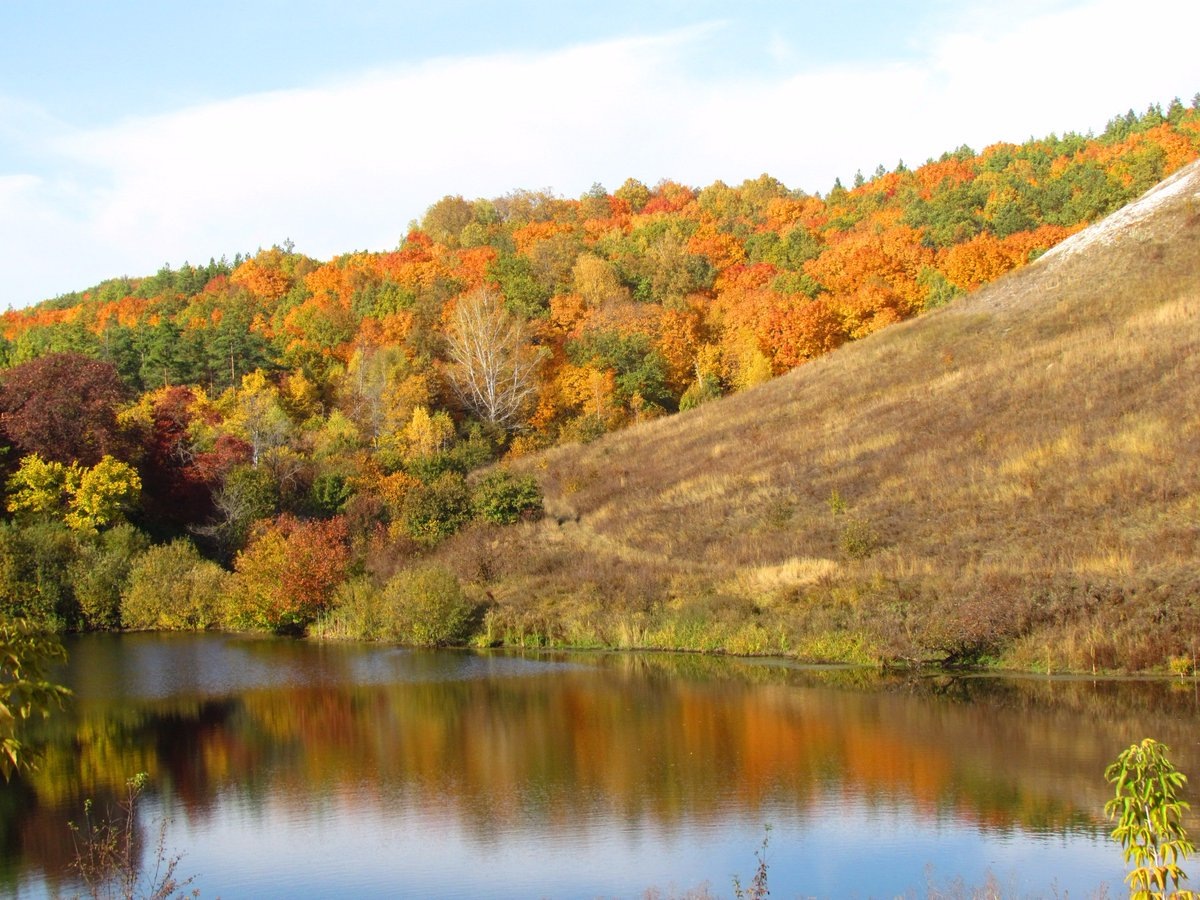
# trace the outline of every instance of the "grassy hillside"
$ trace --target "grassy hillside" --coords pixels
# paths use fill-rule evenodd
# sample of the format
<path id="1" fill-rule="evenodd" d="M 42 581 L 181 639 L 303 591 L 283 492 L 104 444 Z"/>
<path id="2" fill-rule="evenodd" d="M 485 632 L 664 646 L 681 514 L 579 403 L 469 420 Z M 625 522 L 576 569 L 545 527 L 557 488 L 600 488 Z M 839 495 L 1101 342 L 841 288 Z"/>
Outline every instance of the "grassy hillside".
<path id="1" fill-rule="evenodd" d="M 879 332 L 757 388 L 585 444 L 561 447 L 519 463 L 537 472 L 546 491 L 546 519 L 510 530 L 469 530 L 443 545 L 437 555 L 491 600 L 488 638 L 513 643 L 597 644 L 793 654 L 808 659 L 986 661 L 1025 668 L 1099 670 L 1191 665 L 1200 631 L 1200 168 L 1192 164 L 1135 204 L 1060 246 L 1032 265 L 928 316 Z"/>

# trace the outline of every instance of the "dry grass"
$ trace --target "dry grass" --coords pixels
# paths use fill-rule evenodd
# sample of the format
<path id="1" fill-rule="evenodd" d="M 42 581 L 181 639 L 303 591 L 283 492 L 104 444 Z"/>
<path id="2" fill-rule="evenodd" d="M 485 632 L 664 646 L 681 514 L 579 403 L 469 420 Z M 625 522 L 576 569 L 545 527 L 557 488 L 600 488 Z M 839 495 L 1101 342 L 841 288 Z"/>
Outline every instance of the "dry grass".
<path id="1" fill-rule="evenodd" d="M 1054 254 L 959 303 L 852 344 L 784 377 L 719 402 L 525 461 L 543 479 L 549 518 L 504 537 L 505 574 L 491 587 L 501 608 L 537 607 L 552 618 L 578 606 L 611 623 L 591 635 L 605 643 L 619 624 L 629 645 L 702 605 L 715 622 L 746 613 L 771 634 L 770 648 L 799 652 L 831 634 L 883 657 L 987 656 L 1020 666 L 1144 668 L 1190 651 L 1200 608 L 1200 169 L 1193 165 L 1190 184 L 1119 235 L 1074 253 Z M 440 551 L 449 560 L 461 552 L 453 540 Z M 1107 628 L 1103 649 L 1094 636 Z"/>

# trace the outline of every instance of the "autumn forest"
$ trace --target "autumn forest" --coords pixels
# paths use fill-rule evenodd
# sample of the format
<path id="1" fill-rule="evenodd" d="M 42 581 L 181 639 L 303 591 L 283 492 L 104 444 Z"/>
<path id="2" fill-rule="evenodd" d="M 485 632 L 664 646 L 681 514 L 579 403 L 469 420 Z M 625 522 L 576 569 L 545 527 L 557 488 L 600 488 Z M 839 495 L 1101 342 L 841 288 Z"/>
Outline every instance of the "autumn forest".
<path id="1" fill-rule="evenodd" d="M 393 252 L 348 252 L 325 262 L 308 257 L 289 243 L 138 277 L 122 277 L 0 316 L 0 459 L 4 514 L 0 527 L 0 610 L 60 630 L 232 628 L 394 640 L 415 644 L 503 643 L 507 636 L 488 628 L 487 572 L 472 583 L 431 560 L 442 542 L 470 530 L 479 543 L 545 515 L 536 455 L 740 393 L 866 336 L 944 305 L 1025 265 L 1200 156 L 1200 99 L 1115 116 L 1100 135 L 1067 134 L 974 150 L 964 146 L 918 165 L 898 163 L 816 195 L 790 188 L 766 174 L 736 186 L 626 182 L 612 191 L 598 184 L 576 200 L 524 189 L 491 200 L 445 196 L 412 224 Z"/>

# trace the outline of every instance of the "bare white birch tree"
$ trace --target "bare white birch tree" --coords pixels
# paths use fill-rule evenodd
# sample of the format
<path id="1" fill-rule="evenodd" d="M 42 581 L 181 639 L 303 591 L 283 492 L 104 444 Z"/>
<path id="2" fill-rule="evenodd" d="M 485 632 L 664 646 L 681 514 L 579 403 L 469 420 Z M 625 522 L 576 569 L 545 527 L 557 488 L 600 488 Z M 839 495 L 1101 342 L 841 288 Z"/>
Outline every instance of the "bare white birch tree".
<path id="1" fill-rule="evenodd" d="M 452 365 L 449 372 L 451 383 L 461 402 L 486 422 L 510 430 L 517 430 L 524 422 L 538 387 L 537 374 L 544 355 L 531 342 L 524 322 L 505 309 L 502 298 L 492 289 L 481 288 L 459 298 L 452 315 L 447 354 Z"/>

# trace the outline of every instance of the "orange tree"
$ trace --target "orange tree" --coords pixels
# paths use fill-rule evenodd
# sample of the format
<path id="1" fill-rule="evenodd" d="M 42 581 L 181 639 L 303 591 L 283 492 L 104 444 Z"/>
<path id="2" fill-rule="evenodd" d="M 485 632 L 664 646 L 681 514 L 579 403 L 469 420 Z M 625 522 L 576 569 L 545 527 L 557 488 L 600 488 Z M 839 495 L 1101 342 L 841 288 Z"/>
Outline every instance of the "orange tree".
<path id="1" fill-rule="evenodd" d="M 299 632 L 330 607 L 335 588 L 346 578 L 350 557 L 347 524 L 341 516 L 326 520 L 303 521 L 287 514 L 258 528 L 247 546 L 236 558 L 233 585 L 228 598 L 227 619 L 235 626 L 260 628 L 278 632 Z"/>

